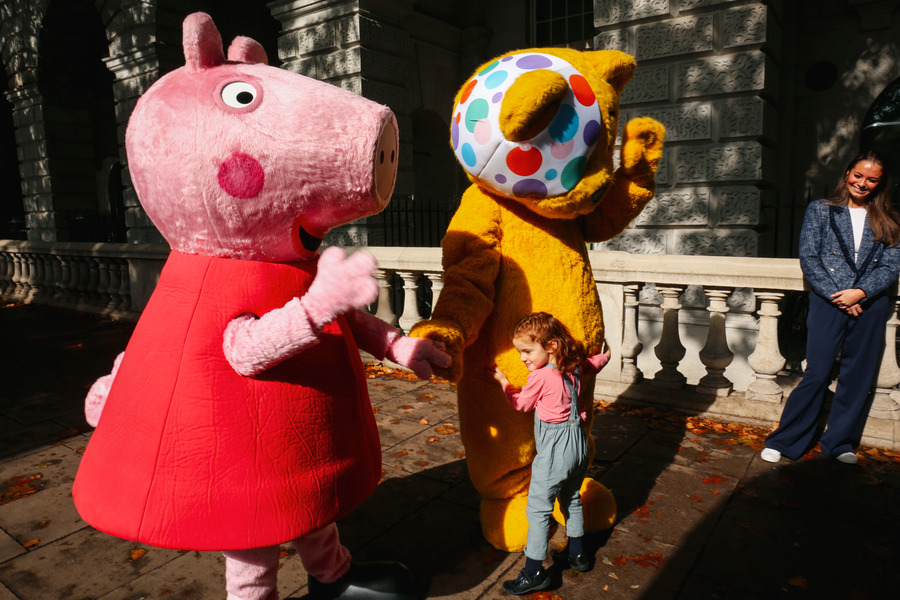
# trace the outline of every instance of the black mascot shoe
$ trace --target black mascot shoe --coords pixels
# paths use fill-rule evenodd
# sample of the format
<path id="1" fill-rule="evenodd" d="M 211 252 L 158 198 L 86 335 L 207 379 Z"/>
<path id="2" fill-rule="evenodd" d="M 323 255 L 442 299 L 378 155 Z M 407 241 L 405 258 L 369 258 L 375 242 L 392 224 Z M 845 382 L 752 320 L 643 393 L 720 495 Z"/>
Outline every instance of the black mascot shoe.
<path id="1" fill-rule="evenodd" d="M 425 595 L 416 586 L 411 571 L 401 562 L 374 562 L 352 563 L 347 572 L 336 581 L 329 583 L 323 583 L 310 576 L 308 578 L 308 592 L 310 600 L 420 600 Z"/>
<path id="2" fill-rule="evenodd" d="M 522 595 L 546 589 L 551 585 L 551 580 L 549 575 L 542 567 L 536 575 L 532 576 L 526 573 L 524 569 L 521 571 L 516 579 L 504 582 L 502 586 L 507 593 L 517 595 Z"/>

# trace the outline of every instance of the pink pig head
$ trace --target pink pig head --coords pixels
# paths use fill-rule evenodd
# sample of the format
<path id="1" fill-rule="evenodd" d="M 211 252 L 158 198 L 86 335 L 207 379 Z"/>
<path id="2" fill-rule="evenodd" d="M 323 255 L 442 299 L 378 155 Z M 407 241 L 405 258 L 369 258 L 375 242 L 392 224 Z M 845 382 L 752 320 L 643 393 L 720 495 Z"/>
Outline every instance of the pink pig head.
<path id="1" fill-rule="evenodd" d="M 183 42 L 186 64 L 158 80 L 139 99 L 128 124 L 126 143 L 131 178 L 143 207 L 172 248 L 185 253 L 277 262 L 312 259 L 324 235 L 332 228 L 381 211 L 389 201 L 396 179 L 398 130 L 391 110 L 338 87 L 268 65 L 264 49 L 252 39 L 237 37 L 224 57 L 220 34 L 208 14 L 194 13 L 184 21 Z"/>

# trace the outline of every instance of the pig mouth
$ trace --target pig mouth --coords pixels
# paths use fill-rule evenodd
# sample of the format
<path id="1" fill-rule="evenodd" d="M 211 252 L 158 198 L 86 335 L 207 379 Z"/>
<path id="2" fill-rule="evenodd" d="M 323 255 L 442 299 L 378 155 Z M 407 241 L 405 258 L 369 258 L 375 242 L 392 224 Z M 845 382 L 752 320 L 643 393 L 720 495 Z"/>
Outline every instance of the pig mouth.
<path id="1" fill-rule="evenodd" d="M 321 244 L 323 240 L 310 234 L 304 227 L 298 226 L 300 240 L 304 248 L 305 249 L 311 252 L 316 252 Z"/>

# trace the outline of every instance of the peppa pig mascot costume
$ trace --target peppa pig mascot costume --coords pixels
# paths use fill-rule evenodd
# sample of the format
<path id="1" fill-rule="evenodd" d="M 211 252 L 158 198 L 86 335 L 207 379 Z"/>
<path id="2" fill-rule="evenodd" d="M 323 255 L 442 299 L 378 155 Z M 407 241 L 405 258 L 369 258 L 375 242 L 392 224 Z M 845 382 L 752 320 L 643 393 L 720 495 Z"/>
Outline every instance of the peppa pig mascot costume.
<path id="1" fill-rule="evenodd" d="M 409 572 L 399 563 L 352 563 L 334 524 L 371 494 L 381 476 L 381 452 L 358 347 L 409 367 L 420 377 L 430 377 L 432 364 L 447 366 L 450 360 L 439 344 L 401 336 L 397 330 L 360 309 L 377 298 L 374 258 L 361 251 L 347 257 L 338 247 L 316 254 L 322 238 L 331 228 L 382 210 L 389 200 L 396 176 L 398 132 L 391 110 L 339 88 L 267 65 L 263 48 L 250 38 L 236 38 L 224 56 L 220 36 L 208 14 L 194 13 L 184 21 L 185 66 L 162 77 L 139 99 L 125 137 L 131 177 L 144 209 L 173 249 L 130 341 L 109 375 L 99 379 L 88 394 L 86 413 L 95 430 L 77 474 L 72 496 L 82 517 L 94 527 L 115 536 L 165 548 L 224 551 L 228 600 L 274 600 L 280 543 L 293 542 L 308 573 L 312 598 L 417 598 Z"/>

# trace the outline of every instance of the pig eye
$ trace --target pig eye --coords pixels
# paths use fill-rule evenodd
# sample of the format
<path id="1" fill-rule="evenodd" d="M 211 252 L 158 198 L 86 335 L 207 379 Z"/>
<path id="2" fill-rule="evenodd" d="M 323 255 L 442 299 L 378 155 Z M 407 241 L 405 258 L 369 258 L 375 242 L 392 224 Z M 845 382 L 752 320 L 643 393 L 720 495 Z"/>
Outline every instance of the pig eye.
<path id="1" fill-rule="evenodd" d="M 251 105 L 257 97 L 257 89 L 247 82 L 239 81 L 226 84 L 221 90 L 221 97 L 223 102 L 228 106 L 234 108 L 245 108 Z"/>

